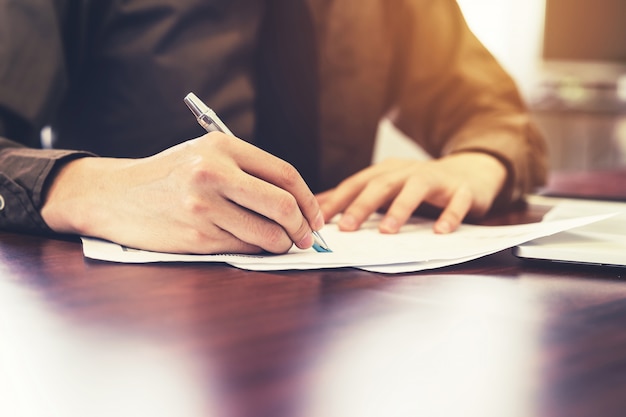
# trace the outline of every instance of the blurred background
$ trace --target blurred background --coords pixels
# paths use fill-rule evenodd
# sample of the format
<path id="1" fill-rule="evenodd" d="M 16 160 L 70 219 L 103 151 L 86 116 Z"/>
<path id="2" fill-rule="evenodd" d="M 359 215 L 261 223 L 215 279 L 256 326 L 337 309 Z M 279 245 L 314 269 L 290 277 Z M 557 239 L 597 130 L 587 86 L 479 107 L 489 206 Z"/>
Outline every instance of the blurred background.
<path id="1" fill-rule="evenodd" d="M 548 141 L 551 169 L 558 172 L 616 169 L 626 167 L 626 0 L 457 0 L 471 29 L 515 79 L 537 123 Z M 406 140 L 387 123 L 382 123 L 374 159 L 378 160 L 411 152 L 423 156 L 420 150 Z"/>

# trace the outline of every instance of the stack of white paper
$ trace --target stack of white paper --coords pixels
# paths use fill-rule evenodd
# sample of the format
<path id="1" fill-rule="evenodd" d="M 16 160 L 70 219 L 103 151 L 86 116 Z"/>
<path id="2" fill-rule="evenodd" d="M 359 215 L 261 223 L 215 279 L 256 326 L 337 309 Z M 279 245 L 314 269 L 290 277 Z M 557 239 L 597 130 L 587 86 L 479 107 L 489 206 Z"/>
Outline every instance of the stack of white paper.
<path id="1" fill-rule="evenodd" d="M 432 233 L 433 220 L 414 218 L 396 234 L 380 234 L 377 229 L 380 216 L 375 214 L 360 230 L 353 232 L 340 232 L 335 223 L 327 224 L 323 230 L 324 237 L 333 253 L 319 253 L 312 250 L 303 250 L 293 247 L 288 253 L 281 255 L 264 254 L 258 255 L 225 254 L 213 255 L 193 255 L 151 252 L 127 248 L 113 243 L 91 238 L 82 237 L 84 257 L 99 260 L 130 263 L 169 262 L 224 262 L 239 268 L 257 271 L 354 267 L 374 272 L 395 273 L 425 270 L 464 262 L 503 250 L 537 238 L 550 235 L 607 218 L 614 214 L 604 214 L 567 219 L 509 226 L 480 226 L 463 224 L 455 233 L 441 235 Z"/>

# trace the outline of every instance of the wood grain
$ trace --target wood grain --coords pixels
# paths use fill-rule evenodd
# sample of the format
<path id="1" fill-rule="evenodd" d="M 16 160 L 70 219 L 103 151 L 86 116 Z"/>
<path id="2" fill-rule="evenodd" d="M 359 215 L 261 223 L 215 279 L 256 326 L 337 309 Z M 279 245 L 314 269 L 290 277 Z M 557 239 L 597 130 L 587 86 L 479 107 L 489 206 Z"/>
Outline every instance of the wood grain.
<path id="1" fill-rule="evenodd" d="M 523 262 L 507 251 L 460 265 L 417 274 L 385 275 L 350 269 L 274 272 L 250 272 L 219 264 L 123 265 L 85 260 L 78 240 L 40 237 L 0 232 L 0 415 L 59 416 L 307 416 L 311 417 L 452 415 L 475 416 L 620 416 L 626 407 L 626 284 L 623 269 Z M 486 224 L 508 224 L 538 220 L 547 207 L 525 206 L 489 217 Z"/>

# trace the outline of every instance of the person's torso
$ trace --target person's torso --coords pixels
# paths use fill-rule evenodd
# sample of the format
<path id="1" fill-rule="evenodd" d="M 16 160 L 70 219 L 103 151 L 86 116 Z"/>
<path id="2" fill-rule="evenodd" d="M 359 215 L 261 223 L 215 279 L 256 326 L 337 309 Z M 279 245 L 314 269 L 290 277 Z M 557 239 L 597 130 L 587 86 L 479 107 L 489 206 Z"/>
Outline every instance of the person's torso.
<path id="1" fill-rule="evenodd" d="M 70 87 L 54 125 L 58 139 L 56 147 L 90 150 L 101 155 L 135 157 L 150 155 L 203 133 L 181 99 L 192 90 L 213 108 L 237 136 L 253 142 L 295 165 L 315 189 L 325 188 L 369 164 L 377 125 L 387 106 L 392 59 L 384 1 L 326 0 L 70 0 L 78 17 L 68 31 L 70 74 Z"/>
<path id="2" fill-rule="evenodd" d="M 203 133 L 182 101 L 190 90 L 210 103 L 228 123 L 234 132 L 244 138 L 250 138 L 253 127 L 253 64 L 258 28 L 263 12 L 263 2 L 252 0 L 100 0 L 73 2 L 79 5 L 71 12 L 83 14 L 67 35 L 84 41 L 74 44 L 68 52 L 70 65 L 70 87 L 55 126 L 58 138 L 57 147 L 87 149 L 102 155 L 138 157 L 152 154 Z"/>

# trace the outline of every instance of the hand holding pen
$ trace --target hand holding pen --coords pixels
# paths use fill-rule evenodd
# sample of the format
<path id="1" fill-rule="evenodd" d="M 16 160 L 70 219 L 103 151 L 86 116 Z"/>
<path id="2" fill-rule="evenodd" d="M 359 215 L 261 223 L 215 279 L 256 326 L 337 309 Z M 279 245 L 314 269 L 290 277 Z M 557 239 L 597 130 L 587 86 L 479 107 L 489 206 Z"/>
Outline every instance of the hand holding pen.
<path id="1" fill-rule="evenodd" d="M 231 253 L 287 252 L 294 244 L 301 249 L 309 249 L 316 243 L 312 231 L 324 227 L 324 218 L 316 198 L 293 166 L 253 145 L 224 133 L 214 132 L 180 143 L 154 155 L 143 158 L 84 157 L 67 162 L 57 172 L 49 187 L 41 213 L 47 225 L 56 232 L 101 238 L 134 248 L 163 252 L 204 254 Z"/>
<path id="2" fill-rule="evenodd" d="M 233 133 L 230 130 L 221 120 L 213 110 L 211 109 L 193 93 L 189 93 L 184 99 L 184 101 L 192 112 L 201 126 L 208 132 L 218 131 L 234 137 Z M 330 252 L 330 249 L 318 231 L 314 230 L 313 229 L 312 234 L 314 241 L 312 247 L 319 252 Z"/>

